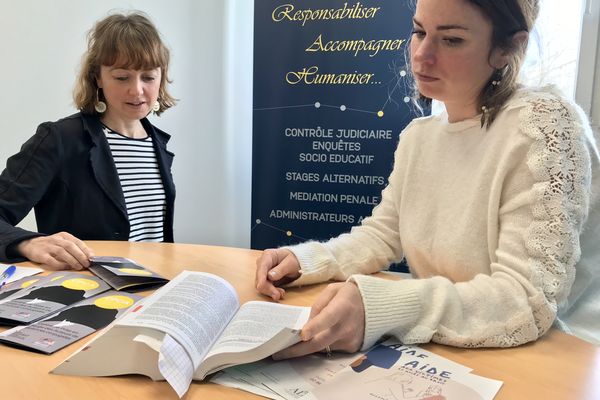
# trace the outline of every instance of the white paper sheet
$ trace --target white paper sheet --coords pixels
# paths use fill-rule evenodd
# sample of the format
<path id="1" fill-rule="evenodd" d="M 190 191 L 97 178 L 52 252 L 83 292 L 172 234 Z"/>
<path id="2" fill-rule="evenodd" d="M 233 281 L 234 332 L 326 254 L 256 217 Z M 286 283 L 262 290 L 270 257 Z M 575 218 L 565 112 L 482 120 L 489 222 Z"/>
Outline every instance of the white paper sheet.
<path id="1" fill-rule="evenodd" d="M 159 369 L 163 376 L 176 392 L 180 398 L 188 391 L 194 372 L 193 362 L 184 348 L 169 335 L 165 335 L 160 351 L 158 363 Z"/>

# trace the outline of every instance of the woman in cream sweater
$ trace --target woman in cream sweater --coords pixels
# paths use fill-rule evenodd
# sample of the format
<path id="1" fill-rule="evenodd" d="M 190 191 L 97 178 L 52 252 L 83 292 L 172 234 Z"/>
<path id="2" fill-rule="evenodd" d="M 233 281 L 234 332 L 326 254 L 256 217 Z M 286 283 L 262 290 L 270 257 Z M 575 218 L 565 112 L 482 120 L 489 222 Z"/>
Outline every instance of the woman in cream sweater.
<path id="1" fill-rule="evenodd" d="M 518 86 L 517 78 L 529 35 L 538 12 L 538 0 L 417 0 L 410 50 L 412 71 L 420 97 L 444 102 L 444 114 L 415 119 L 401 134 L 389 182 L 371 216 L 347 233 L 323 243 L 312 241 L 291 247 L 266 250 L 257 262 L 256 288 L 276 301 L 286 293 L 282 286 L 296 286 L 331 280 L 346 281 L 329 285 L 313 306 L 311 318 L 302 331 L 302 342 L 276 355 L 281 358 L 332 349 L 352 352 L 370 347 L 383 336 L 391 335 L 406 343 L 435 342 L 464 347 L 511 347 L 539 339 L 554 323 L 563 329 L 595 343 L 600 343 L 600 251 L 597 242 L 600 237 L 600 159 L 597 142 L 582 111 L 551 88 L 534 89 Z M 415 279 L 393 281 L 367 276 L 405 258 Z"/>

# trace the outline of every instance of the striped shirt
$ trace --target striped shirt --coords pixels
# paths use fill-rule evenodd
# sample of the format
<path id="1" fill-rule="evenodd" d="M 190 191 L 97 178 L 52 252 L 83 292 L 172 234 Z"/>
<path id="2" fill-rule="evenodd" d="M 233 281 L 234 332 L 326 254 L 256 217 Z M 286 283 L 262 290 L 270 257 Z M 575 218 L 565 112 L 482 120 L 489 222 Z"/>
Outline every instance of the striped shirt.
<path id="1" fill-rule="evenodd" d="M 103 130 L 108 142 L 116 168 L 125 200 L 130 227 L 129 241 L 137 241 L 160 242 L 164 241 L 164 223 L 166 211 L 166 197 L 151 136 L 141 139 L 135 139 L 127 137 L 113 131 L 105 126 Z"/>

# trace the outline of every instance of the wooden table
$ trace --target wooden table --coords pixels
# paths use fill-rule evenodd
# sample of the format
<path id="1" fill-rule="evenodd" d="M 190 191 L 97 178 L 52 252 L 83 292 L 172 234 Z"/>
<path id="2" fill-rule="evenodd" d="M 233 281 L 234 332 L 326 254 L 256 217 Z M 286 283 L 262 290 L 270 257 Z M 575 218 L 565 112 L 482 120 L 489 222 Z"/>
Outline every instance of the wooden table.
<path id="1" fill-rule="evenodd" d="M 496 399 L 524 399 L 565 400 L 600 399 L 600 348 L 561 332 L 553 330 L 537 342 L 512 349 L 486 349 L 468 350 L 427 343 L 423 347 L 440 355 L 465 365 L 473 369 L 473 373 L 495 379 L 505 382 Z M 178 399 L 175 393 L 166 382 L 154 382 L 143 376 L 129 376 L 104 378 L 63 376 L 48 374 L 50 370 L 86 342 L 87 338 L 69 346 L 50 356 L 25 351 L 0 345 L 1 400 L 29 399 Z M 233 284 L 238 291 L 241 302 L 262 298 L 254 290 L 254 272 L 255 260 L 261 252 L 251 250 L 222 247 L 181 244 L 161 244 L 118 242 L 88 242 L 98 255 L 108 255 L 128 257 L 169 278 L 173 278 L 183 269 L 210 272 L 221 276 Z M 199 383 L 193 382 L 185 399 L 256 399 L 260 397 L 241 391 L 209 383 Z M 311 286 L 287 291 L 285 304 L 310 305 L 323 286 Z"/>

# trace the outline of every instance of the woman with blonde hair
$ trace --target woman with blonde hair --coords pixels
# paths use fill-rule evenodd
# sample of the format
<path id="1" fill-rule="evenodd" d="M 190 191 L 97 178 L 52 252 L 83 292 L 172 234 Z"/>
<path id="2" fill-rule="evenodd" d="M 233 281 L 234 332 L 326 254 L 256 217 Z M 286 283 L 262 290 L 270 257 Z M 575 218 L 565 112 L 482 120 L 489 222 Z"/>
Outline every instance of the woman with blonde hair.
<path id="1" fill-rule="evenodd" d="M 349 232 L 324 243 L 311 241 L 291 247 L 266 250 L 257 262 L 256 287 L 260 292 L 278 301 L 286 292 L 282 285 L 296 286 L 331 280 L 347 281 L 329 285 L 313 305 L 311 318 L 302 331 L 302 342 L 280 353 L 277 357 L 291 357 L 325 349 L 352 351 L 368 348 L 382 337 L 390 335 L 407 344 L 431 341 L 461 347 L 510 347 L 537 340 L 553 325 L 595 343 L 600 343 L 600 153 L 588 122 L 579 108 L 552 88 L 526 88 L 516 83 L 528 39 L 538 12 L 538 0 L 417 0 L 410 46 L 411 67 L 420 98 L 440 100 L 445 106 L 444 114 L 414 119 L 401 134 L 388 184 L 371 216 Z M 379 271 L 402 259 L 406 259 L 414 279 L 394 281 L 363 275 Z"/>
<path id="2" fill-rule="evenodd" d="M 173 241 L 173 212 L 175 193 L 171 170 L 174 155 L 165 148 L 170 136 L 151 124 L 146 117 L 151 113 L 160 114 L 175 104 L 175 99 L 168 93 L 169 51 L 163 43 L 159 33 L 147 16 L 139 11 L 126 14 L 112 14 L 97 22 L 88 35 L 88 45 L 74 91 L 74 98 L 78 113 L 54 122 L 46 122 L 39 125 L 36 134 L 26 142 L 18 153 L 8 159 L 6 167 L 0 176 L 0 261 L 8 262 L 26 259 L 52 269 L 79 269 L 87 267 L 94 251 L 81 240 Z M 38 233 L 15 227 L 31 209 L 35 210 Z"/>

